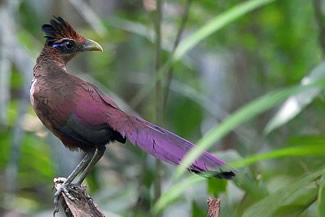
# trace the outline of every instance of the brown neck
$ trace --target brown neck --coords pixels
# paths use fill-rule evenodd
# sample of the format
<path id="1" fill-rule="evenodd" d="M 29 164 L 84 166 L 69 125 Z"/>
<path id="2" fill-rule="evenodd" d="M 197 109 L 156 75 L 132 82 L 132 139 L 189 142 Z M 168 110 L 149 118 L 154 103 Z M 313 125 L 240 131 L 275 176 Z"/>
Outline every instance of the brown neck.
<path id="1" fill-rule="evenodd" d="M 71 58 L 66 57 L 60 54 L 60 51 L 55 48 L 45 45 L 42 51 L 38 57 L 36 61 L 36 64 L 33 71 L 34 77 L 50 75 L 50 74 L 57 73 L 55 72 L 59 70 L 54 70 L 59 68 L 66 72 L 66 64 Z"/>

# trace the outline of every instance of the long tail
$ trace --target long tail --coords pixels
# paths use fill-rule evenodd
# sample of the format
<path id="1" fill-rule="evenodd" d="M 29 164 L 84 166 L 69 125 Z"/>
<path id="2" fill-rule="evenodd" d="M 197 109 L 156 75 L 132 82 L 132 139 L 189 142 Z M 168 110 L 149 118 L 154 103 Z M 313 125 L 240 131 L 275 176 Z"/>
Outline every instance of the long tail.
<path id="1" fill-rule="evenodd" d="M 125 136 L 129 139 L 131 143 L 136 144 L 142 149 L 161 160 L 178 166 L 184 157 L 195 145 L 188 141 L 166 130 L 134 116 L 122 112 L 119 115 L 118 121 L 114 122 L 108 121 L 110 126 L 117 131 L 124 137 Z M 217 178 L 228 179 L 232 179 L 235 175 L 235 171 L 230 169 L 225 169 L 225 162 L 215 157 L 211 154 L 205 151 L 188 169 L 189 171 L 200 174 L 206 174 L 209 176 L 213 176 Z"/>

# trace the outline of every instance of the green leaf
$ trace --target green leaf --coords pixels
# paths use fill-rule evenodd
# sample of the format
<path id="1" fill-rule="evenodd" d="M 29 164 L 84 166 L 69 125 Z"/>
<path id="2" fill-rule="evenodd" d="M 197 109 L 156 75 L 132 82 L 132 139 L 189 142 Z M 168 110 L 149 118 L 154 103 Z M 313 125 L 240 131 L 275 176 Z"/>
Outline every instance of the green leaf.
<path id="1" fill-rule="evenodd" d="M 191 164 L 205 151 L 221 139 L 228 133 L 240 125 L 250 120 L 265 111 L 271 108 L 279 103 L 284 100 L 291 95 L 301 92 L 313 87 L 320 86 L 324 86 L 324 82 L 318 82 L 311 84 L 302 86 L 300 85 L 287 88 L 269 93 L 249 103 L 230 116 L 217 126 L 208 132 L 203 138 L 199 140 L 196 147 L 194 148 L 186 155 L 181 164 L 177 169 L 173 176 L 173 180 L 180 178 Z"/>
<path id="2" fill-rule="evenodd" d="M 286 201 L 290 200 L 297 192 L 300 192 L 307 189 L 310 183 L 311 183 L 316 179 L 320 178 L 320 177 L 324 172 L 324 168 L 321 169 L 308 175 L 305 174 L 305 175 L 300 178 L 295 182 L 289 183 L 291 184 L 286 185 L 280 189 L 266 197 L 262 200 L 249 207 L 245 212 L 243 216 L 244 217 L 269 217 L 280 207 L 284 205 Z"/>
<path id="3" fill-rule="evenodd" d="M 321 91 L 321 87 L 316 87 L 304 92 L 296 94 L 287 99 L 278 111 L 274 116 L 267 124 L 264 130 L 264 134 L 268 134 L 275 129 L 280 127 L 288 122 L 296 116 L 308 105 L 318 96 Z M 323 62 L 316 67 L 306 76 L 301 80 L 301 85 L 306 85 L 316 81 L 321 80 L 325 78 L 325 62 Z"/>
<path id="4" fill-rule="evenodd" d="M 319 188 L 318 197 L 318 216 L 321 217 L 325 216 L 325 175 L 323 175 L 321 179 Z"/>

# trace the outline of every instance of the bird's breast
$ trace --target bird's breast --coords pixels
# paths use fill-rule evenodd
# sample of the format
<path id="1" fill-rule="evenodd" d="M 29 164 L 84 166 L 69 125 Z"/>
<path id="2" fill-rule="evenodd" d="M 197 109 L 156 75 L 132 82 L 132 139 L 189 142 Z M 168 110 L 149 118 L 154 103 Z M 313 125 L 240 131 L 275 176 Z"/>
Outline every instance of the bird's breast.
<path id="1" fill-rule="evenodd" d="M 30 89 L 30 99 L 32 106 L 34 106 L 35 98 L 34 100 L 34 95 L 37 91 L 36 88 L 37 90 L 36 86 L 37 80 L 35 77 L 32 81 Z"/>
<path id="2" fill-rule="evenodd" d="M 41 102 L 43 103 L 44 99 L 47 99 L 49 94 L 48 93 L 51 88 L 41 79 L 39 78 L 33 78 L 30 89 L 30 99 L 31 103 L 34 108 L 35 109 L 37 105 Z"/>
<path id="3" fill-rule="evenodd" d="M 61 98 L 56 95 L 60 92 L 56 91 L 55 87 L 51 86 L 50 84 L 51 84 L 41 77 L 37 78 L 34 77 L 34 78 L 31 84 L 30 93 L 30 100 L 34 110 L 36 114 L 45 126 L 51 130 L 53 126 L 60 125 L 61 122 L 63 122 L 61 115 L 62 115 L 60 111 L 57 110 L 56 106 L 59 101 L 55 99 L 59 98 Z"/>

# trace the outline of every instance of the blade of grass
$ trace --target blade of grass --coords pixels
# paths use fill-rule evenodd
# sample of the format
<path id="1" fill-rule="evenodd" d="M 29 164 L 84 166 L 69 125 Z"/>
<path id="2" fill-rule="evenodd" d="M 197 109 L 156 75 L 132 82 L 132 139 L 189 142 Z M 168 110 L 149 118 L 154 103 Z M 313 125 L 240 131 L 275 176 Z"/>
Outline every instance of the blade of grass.
<path id="1" fill-rule="evenodd" d="M 209 148 L 218 141 L 235 128 L 244 123 L 250 120 L 258 115 L 263 112 L 271 108 L 287 98 L 288 97 L 299 92 L 301 92 L 310 88 L 318 86 L 325 86 L 324 80 L 323 82 L 318 82 L 303 86 L 299 85 L 287 88 L 269 93 L 249 103 L 227 118 L 218 126 L 209 131 L 203 138 L 198 141 L 197 146 L 190 151 L 184 158 L 181 164 L 177 169 L 173 176 L 174 181 L 179 178 L 187 169 L 203 152 Z"/>
<path id="2" fill-rule="evenodd" d="M 179 59 L 188 51 L 195 46 L 201 41 L 209 36 L 213 33 L 235 20 L 240 17 L 250 12 L 255 9 L 272 2 L 276 0 L 251 0 L 237 5 L 217 16 L 203 26 L 197 31 L 189 37 L 183 41 L 177 48 L 175 52 L 175 60 Z"/>

